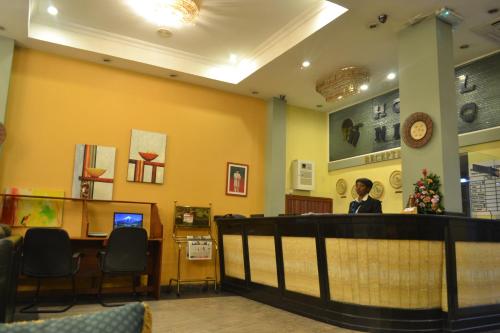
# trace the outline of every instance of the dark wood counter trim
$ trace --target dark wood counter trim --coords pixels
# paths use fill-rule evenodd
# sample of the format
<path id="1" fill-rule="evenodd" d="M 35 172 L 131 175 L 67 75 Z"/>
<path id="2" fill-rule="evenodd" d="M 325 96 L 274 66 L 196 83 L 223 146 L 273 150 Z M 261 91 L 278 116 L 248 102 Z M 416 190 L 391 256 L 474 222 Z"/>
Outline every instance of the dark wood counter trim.
<path id="1" fill-rule="evenodd" d="M 266 217 L 246 219 L 217 219 L 219 235 L 221 280 L 223 289 L 295 313 L 336 325 L 356 330 L 375 332 L 478 332 L 500 328 L 500 304 L 459 308 L 458 301 L 457 272 L 455 246 L 456 242 L 483 242 L 500 243 L 500 221 L 482 220 L 451 216 L 415 215 L 383 214 L 385 215 L 367 214 L 365 215 L 323 215 Z M 377 307 L 336 302 L 330 300 L 327 260 L 325 242 L 326 238 L 403 240 L 441 241 L 444 243 L 446 272 L 448 312 L 444 312 L 440 308 L 423 310 Z M 285 290 L 282 237 L 315 237 L 320 293 L 319 298 Z M 271 287 L 251 282 L 247 236 L 274 236 L 276 257 L 278 288 Z M 225 276 L 224 270 L 223 235 L 242 235 L 245 272 L 245 280 Z"/>

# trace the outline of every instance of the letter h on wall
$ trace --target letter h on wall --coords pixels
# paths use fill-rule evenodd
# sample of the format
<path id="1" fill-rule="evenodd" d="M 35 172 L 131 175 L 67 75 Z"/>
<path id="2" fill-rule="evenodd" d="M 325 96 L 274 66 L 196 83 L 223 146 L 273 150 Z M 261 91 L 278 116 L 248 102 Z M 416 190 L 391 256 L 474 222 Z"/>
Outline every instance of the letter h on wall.
<path id="1" fill-rule="evenodd" d="M 382 118 L 386 116 L 386 110 L 385 112 L 386 106 L 385 102 L 384 104 L 380 105 L 376 105 L 373 107 L 374 117 L 375 120 Z"/>

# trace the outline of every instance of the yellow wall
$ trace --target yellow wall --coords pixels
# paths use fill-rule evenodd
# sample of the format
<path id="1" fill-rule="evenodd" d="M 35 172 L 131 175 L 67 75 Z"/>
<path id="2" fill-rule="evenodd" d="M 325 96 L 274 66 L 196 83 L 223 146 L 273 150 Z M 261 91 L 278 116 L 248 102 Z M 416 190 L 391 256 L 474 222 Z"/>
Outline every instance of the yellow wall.
<path id="1" fill-rule="evenodd" d="M 286 179 L 286 192 L 301 195 L 308 195 L 333 198 L 333 213 L 347 213 L 349 204 L 353 199 L 350 194 L 350 189 L 357 178 L 365 177 L 383 182 L 385 189 L 382 199 L 384 213 L 400 213 L 402 209 L 402 194 L 397 192 L 389 184 L 389 176 L 395 170 L 401 170 L 401 160 L 390 161 L 328 172 L 328 114 L 316 111 L 288 105 L 287 110 L 287 124 Z M 316 187 L 314 191 L 292 191 L 291 164 L 294 159 L 310 160 L 315 162 L 316 178 Z M 343 178 L 347 181 L 349 189 L 345 196 L 338 195 L 335 190 L 335 184 L 339 178 Z"/>
<path id="2" fill-rule="evenodd" d="M 328 157 L 327 114 L 325 113 L 289 105 L 287 106 L 286 137 L 286 193 L 291 193 L 299 195 L 327 197 L 331 197 L 332 192 L 327 182 L 328 176 L 327 165 Z M 292 176 L 291 171 L 292 161 L 296 159 L 303 160 L 307 160 L 315 162 L 315 191 L 301 191 L 292 189 Z"/>
<path id="3" fill-rule="evenodd" d="M 487 143 L 468 146 L 462 147 L 460 148 L 460 152 L 468 152 L 469 163 L 493 160 L 500 160 L 500 141 L 496 141 Z"/>
<path id="4" fill-rule="evenodd" d="M 0 185 L 2 189 L 8 186 L 63 189 L 71 197 L 71 189 L 75 144 L 82 143 L 117 147 L 115 170 L 114 199 L 158 202 L 165 233 L 165 241 L 162 281 L 175 274 L 174 245 L 171 239 L 173 204 L 174 200 L 190 205 L 205 205 L 212 203 L 215 214 L 235 213 L 248 214 L 263 211 L 263 193 L 266 108 L 264 101 L 211 89 L 125 71 L 21 48 L 15 50 L 6 121 L 8 137 L 3 147 L 0 163 Z M 131 128 L 167 133 L 166 173 L 163 185 L 132 183 L 126 181 Z M 226 165 L 228 161 L 249 164 L 248 198 L 225 196 Z M 64 226 L 75 236 L 79 235 L 80 221 L 78 208 L 68 204 L 65 208 Z M 206 276 L 193 264 L 195 268 L 187 268 L 187 274 Z"/>

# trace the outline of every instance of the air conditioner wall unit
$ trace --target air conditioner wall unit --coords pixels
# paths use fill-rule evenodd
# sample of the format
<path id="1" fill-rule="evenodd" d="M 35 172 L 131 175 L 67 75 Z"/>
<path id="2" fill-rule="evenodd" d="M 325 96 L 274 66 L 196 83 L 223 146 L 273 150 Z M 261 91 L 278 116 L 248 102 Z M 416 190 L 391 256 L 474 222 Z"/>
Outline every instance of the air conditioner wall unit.
<path id="1" fill-rule="evenodd" d="M 299 160 L 294 160 L 292 163 L 292 186 L 294 190 L 306 190 L 310 191 L 315 189 L 315 178 L 314 163 L 313 161 Z"/>

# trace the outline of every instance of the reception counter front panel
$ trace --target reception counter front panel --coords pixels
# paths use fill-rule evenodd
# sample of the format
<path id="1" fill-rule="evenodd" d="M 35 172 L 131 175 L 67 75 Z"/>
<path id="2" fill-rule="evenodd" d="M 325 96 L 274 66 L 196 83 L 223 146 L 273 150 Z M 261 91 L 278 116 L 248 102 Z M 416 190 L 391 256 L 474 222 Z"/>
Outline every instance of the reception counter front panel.
<path id="1" fill-rule="evenodd" d="M 315 215 L 307 216 L 241 219 L 217 219 L 220 245 L 222 289 L 281 308 L 336 325 L 363 331 L 392 332 L 468 332 L 489 330 L 500 328 L 500 221 L 487 221 L 445 216 L 371 215 Z"/>

